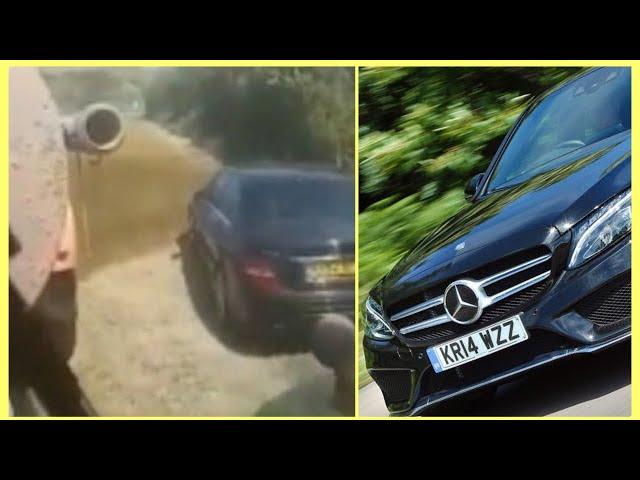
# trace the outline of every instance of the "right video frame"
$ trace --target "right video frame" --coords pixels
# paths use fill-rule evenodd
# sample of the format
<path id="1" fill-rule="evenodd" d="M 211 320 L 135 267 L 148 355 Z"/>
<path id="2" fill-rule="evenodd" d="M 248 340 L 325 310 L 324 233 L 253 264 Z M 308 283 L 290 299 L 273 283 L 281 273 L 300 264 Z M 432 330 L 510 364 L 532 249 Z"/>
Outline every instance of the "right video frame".
<path id="1" fill-rule="evenodd" d="M 560 67 L 366 67 L 359 70 L 359 296 L 360 303 L 359 416 L 527 416 L 610 417 L 631 415 L 631 67 L 566 68 Z"/>

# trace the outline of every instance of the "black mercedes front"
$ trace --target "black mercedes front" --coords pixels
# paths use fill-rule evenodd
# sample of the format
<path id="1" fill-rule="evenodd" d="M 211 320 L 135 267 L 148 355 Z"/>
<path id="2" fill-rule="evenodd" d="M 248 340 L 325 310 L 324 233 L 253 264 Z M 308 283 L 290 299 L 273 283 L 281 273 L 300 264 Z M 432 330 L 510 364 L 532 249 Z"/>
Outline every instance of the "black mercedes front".
<path id="1" fill-rule="evenodd" d="M 503 141 L 486 172 L 472 179 L 467 186 L 469 205 L 420 242 L 373 288 L 362 311 L 365 324 L 364 351 L 368 372 L 381 389 L 391 415 L 416 415 L 435 404 L 469 392 L 504 382 L 532 369 L 571 356 L 599 351 L 631 337 L 631 151 L 630 70 L 625 68 L 603 68 L 586 71 L 533 100 Z"/>

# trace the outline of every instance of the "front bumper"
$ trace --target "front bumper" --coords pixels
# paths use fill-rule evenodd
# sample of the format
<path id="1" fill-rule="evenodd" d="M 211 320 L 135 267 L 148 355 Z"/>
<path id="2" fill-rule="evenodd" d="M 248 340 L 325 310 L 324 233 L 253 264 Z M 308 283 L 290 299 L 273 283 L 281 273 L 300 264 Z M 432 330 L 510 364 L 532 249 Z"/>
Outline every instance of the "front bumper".
<path id="1" fill-rule="evenodd" d="M 547 292 L 535 303 L 519 314 L 530 335 L 530 340 L 456 368 L 435 374 L 426 354 L 426 347 L 408 347 L 396 338 L 388 341 L 381 341 L 365 337 L 363 344 L 367 368 L 382 390 L 391 415 L 416 415 L 435 404 L 472 391 L 485 386 L 504 382 L 524 372 L 569 356 L 602 350 L 629 338 L 631 333 L 630 316 L 618 319 L 605 328 L 592 318 L 586 318 L 578 307 L 582 300 L 588 299 L 614 282 L 626 281 L 630 277 L 631 259 L 631 241 L 629 237 L 601 256 L 594 259 L 578 269 L 562 272 Z"/>

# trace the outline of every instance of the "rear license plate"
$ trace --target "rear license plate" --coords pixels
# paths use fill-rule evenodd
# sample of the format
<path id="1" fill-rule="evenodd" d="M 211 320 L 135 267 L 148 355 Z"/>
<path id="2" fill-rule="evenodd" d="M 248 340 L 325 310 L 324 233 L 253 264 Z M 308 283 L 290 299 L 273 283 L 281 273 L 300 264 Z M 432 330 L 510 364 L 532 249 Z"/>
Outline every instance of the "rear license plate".
<path id="1" fill-rule="evenodd" d="M 453 340 L 427 349 L 427 353 L 435 372 L 438 373 L 465 364 L 512 346 L 528 339 L 528 335 L 519 316 L 514 316 L 492 325 Z"/>
<path id="2" fill-rule="evenodd" d="M 310 283 L 324 283 L 352 278 L 355 274 L 354 261 L 326 261 L 306 265 L 305 272 L 306 281 Z"/>

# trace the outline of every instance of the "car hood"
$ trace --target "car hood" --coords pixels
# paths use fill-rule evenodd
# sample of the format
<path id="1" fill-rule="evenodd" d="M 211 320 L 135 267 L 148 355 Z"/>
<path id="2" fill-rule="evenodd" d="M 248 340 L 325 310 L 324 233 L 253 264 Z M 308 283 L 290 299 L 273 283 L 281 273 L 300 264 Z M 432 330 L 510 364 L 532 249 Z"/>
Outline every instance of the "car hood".
<path id="1" fill-rule="evenodd" d="M 399 261 L 378 286 L 386 302 L 393 302 L 413 294 L 419 290 L 520 250 L 549 243 L 566 232 L 593 209 L 617 193 L 630 187 L 631 177 L 630 131 L 569 153 L 561 166 L 539 174 L 523 183 L 494 192 L 464 208 L 429 235 Z"/>

